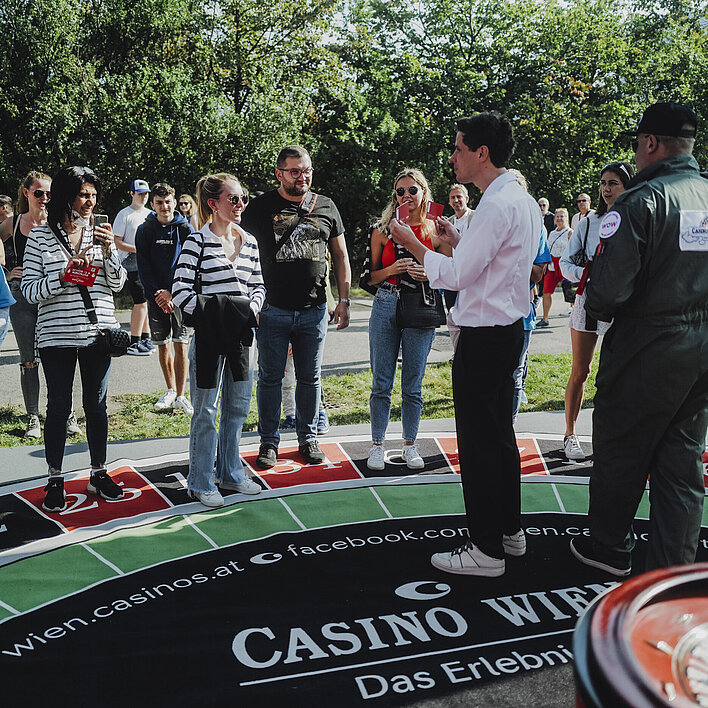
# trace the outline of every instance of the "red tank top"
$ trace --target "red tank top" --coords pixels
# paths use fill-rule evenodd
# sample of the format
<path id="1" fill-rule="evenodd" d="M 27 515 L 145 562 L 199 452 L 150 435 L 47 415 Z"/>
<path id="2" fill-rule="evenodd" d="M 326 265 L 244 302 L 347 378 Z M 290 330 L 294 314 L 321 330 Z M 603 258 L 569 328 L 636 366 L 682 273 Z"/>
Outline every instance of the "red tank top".
<path id="1" fill-rule="evenodd" d="M 388 240 L 382 253 L 382 269 L 391 266 L 395 261 L 394 241 Z M 426 238 L 422 237 L 421 225 L 411 225 L 411 228 L 418 239 L 422 243 L 429 249 L 433 251 L 433 247 L 431 238 Z M 392 276 L 385 281 L 396 285 L 396 276 Z"/>

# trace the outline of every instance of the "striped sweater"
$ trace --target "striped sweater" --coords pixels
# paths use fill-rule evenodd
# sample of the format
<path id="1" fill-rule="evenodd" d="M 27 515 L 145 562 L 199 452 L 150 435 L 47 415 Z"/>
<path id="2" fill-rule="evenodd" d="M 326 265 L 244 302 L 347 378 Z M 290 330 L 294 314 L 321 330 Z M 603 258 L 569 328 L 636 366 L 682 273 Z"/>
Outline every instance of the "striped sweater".
<path id="1" fill-rule="evenodd" d="M 192 314 L 196 305 L 197 297 L 194 288 L 197 266 L 203 247 L 203 256 L 199 267 L 201 275 L 201 295 L 229 294 L 249 297 L 254 315 L 259 313 L 265 299 L 265 288 L 261 271 L 259 249 L 255 238 L 250 234 L 242 230 L 242 245 L 237 258 L 233 263 L 226 257 L 220 238 L 212 232 L 207 223 L 200 231 L 190 234 L 183 244 L 175 272 L 172 289 L 173 303 L 187 313 Z"/>
<path id="2" fill-rule="evenodd" d="M 36 330 L 38 348 L 53 346 L 84 347 L 92 343 L 97 335 L 96 328 L 90 322 L 78 287 L 73 284 L 63 284 L 60 278 L 69 261 L 68 254 L 48 225 L 33 228 L 29 235 L 24 254 L 21 291 L 29 303 L 38 303 L 38 316 Z M 121 289 L 126 279 L 126 273 L 120 264 L 116 247 L 112 247 L 108 258 L 104 257 L 101 247 L 93 245 L 93 229 L 87 228 L 84 232 L 80 250 L 89 247 L 87 253 L 93 265 L 100 267 L 95 283 L 88 289 L 97 314 L 99 328 L 115 328 L 119 326 L 115 318 L 113 294 Z"/>

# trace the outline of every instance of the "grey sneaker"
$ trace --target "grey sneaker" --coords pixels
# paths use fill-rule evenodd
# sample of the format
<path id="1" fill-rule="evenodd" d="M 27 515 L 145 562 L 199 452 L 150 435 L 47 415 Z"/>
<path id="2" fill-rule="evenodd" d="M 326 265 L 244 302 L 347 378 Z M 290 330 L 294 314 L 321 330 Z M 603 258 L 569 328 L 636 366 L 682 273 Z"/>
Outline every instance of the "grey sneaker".
<path id="1" fill-rule="evenodd" d="M 325 456 L 319 447 L 318 442 L 313 440 L 299 445 L 298 451 L 307 464 L 317 465 L 318 464 L 322 464 L 325 460 Z"/>
<path id="2" fill-rule="evenodd" d="M 513 556 L 523 556 L 526 552 L 526 539 L 523 529 L 512 535 L 503 535 L 503 549 L 505 554 Z"/>
<path id="3" fill-rule="evenodd" d="M 402 456 L 405 461 L 408 468 L 411 469 L 420 469 L 424 468 L 425 464 L 423 459 L 420 455 L 415 445 L 404 445 L 403 447 Z"/>
<path id="4" fill-rule="evenodd" d="M 385 469 L 385 453 L 382 445 L 372 445 L 368 455 L 367 464 L 368 469 L 375 471 L 381 471 Z"/>
<path id="5" fill-rule="evenodd" d="M 252 479 L 247 477 L 241 482 L 216 482 L 221 490 L 234 491 L 248 495 L 256 495 L 262 492 L 262 488 Z"/>
<path id="6" fill-rule="evenodd" d="M 41 429 L 39 417 L 36 415 L 29 415 L 26 430 L 24 434 L 24 439 L 36 439 L 40 438 L 42 434 Z"/>
<path id="7" fill-rule="evenodd" d="M 67 421 L 66 430 L 68 436 L 74 436 L 82 434 L 81 428 L 80 428 L 74 411 L 72 411 Z"/>
<path id="8" fill-rule="evenodd" d="M 571 461 L 581 461 L 585 459 L 585 454 L 581 447 L 577 437 L 574 433 L 564 438 L 564 451 L 567 459 Z"/>
<path id="9" fill-rule="evenodd" d="M 505 571 L 505 559 L 498 559 L 487 555 L 471 542 L 468 542 L 450 552 L 436 553 L 431 558 L 431 563 L 434 567 L 447 573 L 487 577 L 497 577 L 503 575 Z"/>

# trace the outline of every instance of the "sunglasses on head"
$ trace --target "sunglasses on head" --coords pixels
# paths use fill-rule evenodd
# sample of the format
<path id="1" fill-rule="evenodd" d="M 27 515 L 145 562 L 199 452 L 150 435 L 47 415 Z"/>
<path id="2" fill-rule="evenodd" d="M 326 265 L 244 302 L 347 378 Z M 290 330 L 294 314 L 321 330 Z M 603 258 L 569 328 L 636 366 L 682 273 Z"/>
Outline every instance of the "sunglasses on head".
<path id="1" fill-rule="evenodd" d="M 46 193 L 47 198 L 51 200 L 51 192 L 48 190 L 46 190 L 37 189 L 33 191 L 33 196 L 38 199 L 39 199 L 43 198 Z"/>
<path id="2" fill-rule="evenodd" d="M 413 186 L 408 187 L 408 193 L 412 196 L 416 195 L 419 190 L 418 186 L 413 185 Z M 398 196 L 404 196 L 406 193 L 406 188 L 400 187 L 395 189 L 395 191 Z"/>

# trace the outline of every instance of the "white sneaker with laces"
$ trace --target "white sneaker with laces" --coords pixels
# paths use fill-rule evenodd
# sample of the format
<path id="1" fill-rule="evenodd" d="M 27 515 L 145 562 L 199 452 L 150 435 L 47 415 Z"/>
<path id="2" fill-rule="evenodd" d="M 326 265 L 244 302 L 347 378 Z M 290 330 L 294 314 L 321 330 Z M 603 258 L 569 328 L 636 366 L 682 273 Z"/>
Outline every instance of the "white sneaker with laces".
<path id="1" fill-rule="evenodd" d="M 488 556 L 472 543 L 469 542 L 450 552 L 432 554 L 431 563 L 437 569 L 453 574 L 492 577 L 497 577 L 503 575 L 505 571 L 505 560 Z"/>
<path id="2" fill-rule="evenodd" d="M 205 506 L 212 508 L 216 508 L 224 505 L 224 501 L 223 497 L 219 491 L 215 490 L 207 492 L 197 492 L 192 490 L 188 490 L 188 496 L 193 499 L 196 499 Z"/>
<path id="3" fill-rule="evenodd" d="M 158 400 L 154 405 L 154 409 L 157 411 L 161 411 L 171 409 L 177 397 L 176 392 L 172 389 L 168 389 Z"/>
<path id="4" fill-rule="evenodd" d="M 503 535 L 503 550 L 507 555 L 516 556 L 523 556 L 526 552 L 526 539 L 523 529 L 512 535 Z"/>
<path id="5" fill-rule="evenodd" d="M 368 456 L 367 463 L 368 469 L 376 471 L 383 471 L 385 468 L 385 454 L 383 445 L 372 445 Z"/>
<path id="6" fill-rule="evenodd" d="M 423 459 L 418 452 L 415 445 L 404 445 L 402 457 L 406 462 L 407 467 L 410 469 L 423 469 L 425 464 Z"/>
<path id="7" fill-rule="evenodd" d="M 193 406 L 189 400 L 184 396 L 177 396 L 174 401 L 173 406 L 173 410 L 177 410 L 179 409 L 183 410 L 186 415 L 192 416 L 194 412 Z"/>
<path id="8" fill-rule="evenodd" d="M 234 491 L 249 495 L 256 495 L 262 492 L 262 488 L 252 479 L 247 477 L 244 481 L 235 483 L 229 482 L 217 482 L 218 486 L 223 490 Z"/>
<path id="9" fill-rule="evenodd" d="M 580 445 L 577 437 L 574 433 L 564 438 L 564 451 L 568 460 L 573 461 L 580 461 L 585 459 L 585 454 Z"/>

